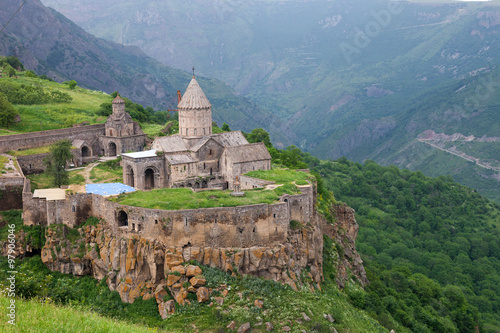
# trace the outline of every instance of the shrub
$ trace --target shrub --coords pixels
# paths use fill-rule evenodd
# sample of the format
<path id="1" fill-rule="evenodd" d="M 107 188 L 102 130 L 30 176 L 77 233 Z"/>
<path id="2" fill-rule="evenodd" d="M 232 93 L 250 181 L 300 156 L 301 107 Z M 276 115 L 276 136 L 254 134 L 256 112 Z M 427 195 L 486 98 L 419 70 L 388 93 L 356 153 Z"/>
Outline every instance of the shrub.
<path id="1" fill-rule="evenodd" d="M 301 228 L 302 226 L 302 225 L 299 221 L 295 220 L 291 220 L 290 223 L 290 229 L 293 230 L 297 230 Z"/>
<path id="2" fill-rule="evenodd" d="M 77 82 L 75 80 L 71 80 L 68 82 L 67 83 L 69 87 L 69 88 L 73 90 L 77 86 Z"/>

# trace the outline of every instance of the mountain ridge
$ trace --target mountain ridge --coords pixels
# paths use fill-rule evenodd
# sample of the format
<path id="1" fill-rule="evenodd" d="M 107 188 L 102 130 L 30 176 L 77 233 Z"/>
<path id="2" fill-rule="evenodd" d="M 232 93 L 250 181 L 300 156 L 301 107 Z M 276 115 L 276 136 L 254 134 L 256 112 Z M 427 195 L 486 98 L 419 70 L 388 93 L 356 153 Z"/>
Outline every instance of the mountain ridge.
<path id="1" fill-rule="evenodd" d="M 45 74 L 59 81 L 74 79 L 82 86 L 107 92 L 119 91 L 123 95 L 144 105 L 164 109 L 175 109 L 177 102 L 176 90 L 183 91 L 187 86 L 191 75 L 183 71 L 167 67 L 147 56 L 138 47 L 121 45 L 92 36 L 61 14 L 50 8 L 45 7 L 39 0 L 25 4 L 0 37 L 0 54 L 18 56 L 27 68 L 35 70 L 39 74 Z M 214 118 L 218 123 L 226 122 L 247 131 L 271 123 L 278 123 L 274 116 L 259 108 L 256 104 L 240 96 L 224 83 L 214 79 L 199 76 L 198 80 L 214 105 Z M 5 23 L 20 6 L 22 1 L 10 1 L 0 9 L 0 20 Z M 278 129 L 273 132 L 277 136 L 283 136 L 283 132 Z"/>
<path id="2" fill-rule="evenodd" d="M 196 60 L 203 72 L 225 81 L 242 94 L 275 115 L 294 135 L 283 139 L 272 136 L 276 145 L 282 147 L 292 143 L 322 158 L 337 158 L 344 156 L 357 161 L 372 159 L 385 165 L 396 164 L 400 167 L 411 167 L 416 164 L 400 164 L 409 153 L 402 148 L 414 142 L 423 131 L 428 130 L 449 134 L 500 136 L 495 114 L 498 110 L 498 70 L 500 49 L 495 37 L 500 31 L 500 9 L 497 2 L 475 3 L 445 1 L 390 3 L 379 1 L 358 0 L 354 2 L 343 1 L 285 2 L 265 1 L 204 3 L 200 1 L 185 3 L 179 1 L 166 4 L 124 1 L 113 1 L 105 6 L 95 1 L 43 0 L 47 5 L 52 4 L 71 17 L 79 18 L 79 25 L 103 37 L 139 46 L 149 54 L 175 67 L 187 66 L 184 62 Z M 470 173 L 479 174 L 464 161 L 461 167 L 468 168 Z M 477 183 L 462 177 L 466 185 L 473 186 Z M 189 58 L 175 58 L 177 52 L 187 54 Z M 448 168 L 447 174 L 454 175 L 453 168 Z M 157 39 L 161 30 L 165 38 Z"/>

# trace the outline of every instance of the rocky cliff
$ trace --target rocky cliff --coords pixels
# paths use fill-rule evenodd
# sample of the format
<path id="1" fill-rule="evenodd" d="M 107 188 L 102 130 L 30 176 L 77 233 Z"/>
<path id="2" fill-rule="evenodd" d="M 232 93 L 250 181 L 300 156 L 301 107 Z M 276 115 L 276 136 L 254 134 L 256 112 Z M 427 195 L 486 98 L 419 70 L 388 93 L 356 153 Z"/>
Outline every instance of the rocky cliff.
<path id="1" fill-rule="evenodd" d="M 188 294 L 178 286 L 182 279 L 172 282 L 173 272 L 194 262 L 236 274 L 250 274 L 285 283 L 295 289 L 306 282 L 312 287 L 320 288 L 322 277 L 322 252 L 323 242 L 321 229 L 307 225 L 290 232 L 287 243 L 272 247 L 228 248 L 196 247 L 171 247 L 156 240 L 136 235 L 129 238 L 118 238 L 113 235 L 109 227 L 103 222 L 96 225 L 88 225 L 76 230 L 63 225 L 53 225 L 48 228 L 46 234 L 46 242 L 41 254 L 42 260 L 49 268 L 66 274 L 83 275 L 91 274 L 97 279 L 105 278 L 111 290 L 117 290 L 124 302 L 133 302 L 137 297 L 151 298 L 159 286 L 164 285 L 168 286 L 172 295 L 179 303 L 183 303 Z M 198 292 L 192 287 L 190 292 Z M 173 288 L 175 282 L 177 290 Z"/>
<path id="2" fill-rule="evenodd" d="M 332 205 L 331 211 L 333 216 L 335 216 L 335 224 L 324 223 L 322 228 L 324 234 L 333 239 L 336 244 L 337 250 L 339 256 L 336 268 L 337 273 L 336 280 L 339 287 L 343 288 L 350 277 L 351 272 L 361 284 L 365 285 L 369 283 L 360 255 L 356 252 L 355 242 L 359 228 L 355 218 L 355 210 L 343 203 Z"/>

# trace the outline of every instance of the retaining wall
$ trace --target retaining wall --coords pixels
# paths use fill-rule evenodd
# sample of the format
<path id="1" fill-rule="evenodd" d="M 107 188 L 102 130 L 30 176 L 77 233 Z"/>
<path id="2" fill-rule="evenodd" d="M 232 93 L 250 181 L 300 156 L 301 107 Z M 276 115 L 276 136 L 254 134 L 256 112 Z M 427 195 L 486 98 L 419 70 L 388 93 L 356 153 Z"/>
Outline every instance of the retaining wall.
<path id="1" fill-rule="evenodd" d="M 71 141 L 75 139 L 85 140 L 89 142 L 94 142 L 98 135 L 105 135 L 105 124 L 99 124 L 95 125 L 91 125 L 78 127 L 27 133 L 3 136 L 0 136 L 0 153 L 6 152 L 12 150 L 18 150 L 35 148 L 52 144 L 60 140 L 67 139 Z"/>

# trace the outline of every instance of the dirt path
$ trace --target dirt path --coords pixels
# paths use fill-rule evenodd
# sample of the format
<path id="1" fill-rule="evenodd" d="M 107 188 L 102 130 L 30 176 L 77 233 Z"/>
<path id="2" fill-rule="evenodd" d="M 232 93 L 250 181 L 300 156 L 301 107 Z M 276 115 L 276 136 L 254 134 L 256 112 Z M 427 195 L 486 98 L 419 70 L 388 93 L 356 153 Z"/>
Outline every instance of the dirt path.
<path id="1" fill-rule="evenodd" d="M 88 184 L 92 184 L 93 182 L 90 178 L 90 173 L 93 168 L 99 164 L 101 163 L 99 162 L 94 162 L 85 167 L 85 168 L 81 174 L 82 174 L 85 179 L 85 183 Z"/>

